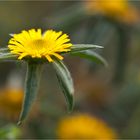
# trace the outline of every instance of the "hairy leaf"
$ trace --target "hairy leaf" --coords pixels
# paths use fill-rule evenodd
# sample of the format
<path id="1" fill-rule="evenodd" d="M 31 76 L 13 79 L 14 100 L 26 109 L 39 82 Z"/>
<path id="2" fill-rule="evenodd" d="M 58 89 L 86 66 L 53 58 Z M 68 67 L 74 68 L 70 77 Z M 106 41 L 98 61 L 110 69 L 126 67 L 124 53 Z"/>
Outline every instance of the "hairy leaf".
<path id="1" fill-rule="evenodd" d="M 62 89 L 67 102 L 69 111 L 71 111 L 73 108 L 73 98 L 74 90 L 73 83 L 70 73 L 66 67 L 62 62 L 63 61 L 55 60 L 53 63 L 54 68 L 56 72 L 57 77 L 60 85 Z"/>
<path id="2" fill-rule="evenodd" d="M 1 53 L 0 51 L 0 61 L 5 61 L 16 60 L 17 59 L 17 55 L 11 53 L 3 52 Z"/>
<path id="3" fill-rule="evenodd" d="M 27 116 L 29 112 L 30 111 L 33 104 L 37 96 L 38 90 L 40 80 L 41 70 L 41 66 L 43 65 L 28 63 L 28 67 L 27 72 L 25 86 L 25 92 L 23 104 L 22 109 L 19 120 L 18 125 L 20 125 L 24 120 Z"/>
<path id="4" fill-rule="evenodd" d="M 104 48 L 101 46 L 88 44 L 75 44 L 71 47 L 71 51 L 67 53 L 70 53 L 79 52 L 91 49 Z"/>
<path id="5" fill-rule="evenodd" d="M 108 64 L 106 60 L 101 56 L 94 51 L 93 51 L 88 50 L 84 51 L 76 53 L 72 53 L 73 55 L 88 59 L 94 62 L 104 64 L 106 66 L 108 66 Z"/>

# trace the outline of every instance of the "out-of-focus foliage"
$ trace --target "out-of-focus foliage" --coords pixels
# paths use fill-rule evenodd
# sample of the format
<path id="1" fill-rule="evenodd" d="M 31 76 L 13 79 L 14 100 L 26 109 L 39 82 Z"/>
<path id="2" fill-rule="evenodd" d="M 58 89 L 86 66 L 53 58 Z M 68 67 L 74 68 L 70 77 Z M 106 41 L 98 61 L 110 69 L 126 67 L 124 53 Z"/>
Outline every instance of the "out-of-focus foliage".
<path id="1" fill-rule="evenodd" d="M 17 139 L 19 137 L 20 133 L 20 129 L 13 125 L 9 125 L 11 124 L 8 125 L 1 128 L 0 129 L 0 139 Z"/>

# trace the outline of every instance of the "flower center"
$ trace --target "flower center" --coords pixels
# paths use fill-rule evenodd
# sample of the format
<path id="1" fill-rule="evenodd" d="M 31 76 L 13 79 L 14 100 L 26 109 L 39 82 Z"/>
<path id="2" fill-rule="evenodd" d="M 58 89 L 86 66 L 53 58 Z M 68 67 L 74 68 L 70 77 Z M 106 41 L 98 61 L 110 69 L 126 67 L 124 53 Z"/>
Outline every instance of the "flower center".
<path id="1" fill-rule="evenodd" d="M 30 45 L 34 45 L 32 46 L 36 49 L 41 49 L 46 46 L 46 41 L 42 39 L 38 39 L 34 40 L 30 42 L 32 44 Z"/>

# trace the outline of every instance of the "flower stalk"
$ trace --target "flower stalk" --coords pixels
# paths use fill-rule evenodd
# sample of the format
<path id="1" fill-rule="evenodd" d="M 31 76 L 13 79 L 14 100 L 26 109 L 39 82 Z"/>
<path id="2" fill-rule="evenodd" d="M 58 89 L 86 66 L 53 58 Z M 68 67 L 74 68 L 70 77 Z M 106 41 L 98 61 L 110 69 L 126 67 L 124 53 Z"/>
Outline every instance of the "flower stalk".
<path id="1" fill-rule="evenodd" d="M 23 104 L 22 109 L 20 116 L 20 118 L 18 124 L 19 125 L 21 124 L 24 119 L 25 119 L 33 104 L 37 96 L 39 84 L 40 83 L 40 79 L 42 70 L 41 71 L 42 67 L 42 64 L 35 63 L 31 62 L 28 62 L 27 65 L 26 81 L 25 84 L 25 92 Z"/>

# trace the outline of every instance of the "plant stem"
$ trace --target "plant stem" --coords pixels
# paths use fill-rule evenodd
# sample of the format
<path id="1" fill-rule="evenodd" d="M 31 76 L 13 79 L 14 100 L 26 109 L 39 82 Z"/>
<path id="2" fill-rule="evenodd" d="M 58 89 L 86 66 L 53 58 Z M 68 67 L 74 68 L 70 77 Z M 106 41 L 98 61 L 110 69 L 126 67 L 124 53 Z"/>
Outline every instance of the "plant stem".
<path id="1" fill-rule="evenodd" d="M 118 32 L 119 38 L 119 43 L 117 55 L 115 70 L 114 79 L 112 80 L 116 83 L 119 83 L 123 81 L 124 80 L 125 72 L 126 72 L 125 70 L 128 57 L 129 50 L 129 46 L 130 34 L 128 31 L 129 29 L 123 25 L 117 25 Z"/>

